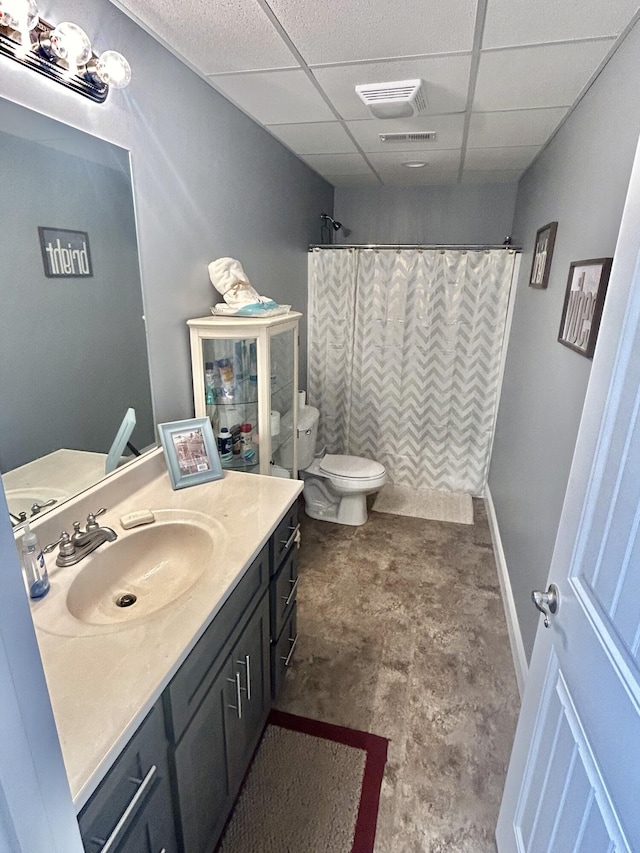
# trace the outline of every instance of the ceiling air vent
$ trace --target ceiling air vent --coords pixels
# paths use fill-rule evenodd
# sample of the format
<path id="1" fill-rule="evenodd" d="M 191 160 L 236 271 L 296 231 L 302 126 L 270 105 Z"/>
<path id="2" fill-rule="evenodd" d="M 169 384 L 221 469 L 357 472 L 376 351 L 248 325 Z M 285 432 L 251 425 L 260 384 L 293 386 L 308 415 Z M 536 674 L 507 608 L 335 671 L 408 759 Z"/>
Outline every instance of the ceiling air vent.
<path id="1" fill-rule="evenodd" d="M 384 133 L 379 134 L 380 141 L 384 143 L 409 142 L 411 143 L 416 142 L 435 141 L 438 134 L 434 131 L 428 132 Z"/>
<path id="2" fill-rule="evenodd" d="M 414 79 L 387 83 L 356 85 L 355 90 L 358 95 L 375 117 L 383 119 L 388 118 L 409 117 L 426 111 L 427 105 L 422 86 L 424 82 L 420 79 Z"/>

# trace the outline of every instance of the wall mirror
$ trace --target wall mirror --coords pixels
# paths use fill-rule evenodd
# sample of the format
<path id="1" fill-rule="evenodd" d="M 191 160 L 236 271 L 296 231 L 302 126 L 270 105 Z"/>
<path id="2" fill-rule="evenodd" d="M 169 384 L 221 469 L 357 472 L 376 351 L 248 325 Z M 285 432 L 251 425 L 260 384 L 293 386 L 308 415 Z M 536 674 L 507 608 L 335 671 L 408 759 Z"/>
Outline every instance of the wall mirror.
<path id="1" fill-rule="evenodd" d="M 140 453 L 156 445 L 129 157 L 128 151 L 0 98 L 0 160 L 2 167 L 0 286 L 0 470 L 13 524 L 25 513 L 28 518 L 88 488 L 105 475 L 108 455 L 125 417 L 135 413 L 135 424 L 129 440 L 131 446 L 117 461 L 123 464 L 133 448 Z"/>

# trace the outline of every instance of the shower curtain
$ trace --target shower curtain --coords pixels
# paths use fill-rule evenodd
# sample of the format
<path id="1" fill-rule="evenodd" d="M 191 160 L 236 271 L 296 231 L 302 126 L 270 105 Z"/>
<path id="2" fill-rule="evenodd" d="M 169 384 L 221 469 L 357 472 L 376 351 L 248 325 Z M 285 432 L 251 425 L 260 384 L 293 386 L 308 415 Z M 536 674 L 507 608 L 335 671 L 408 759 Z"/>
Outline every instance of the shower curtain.
<path id="1" fill-rule="evenodd" d="M 310 255 L 308 354 L 308 401 L 320 409 L 319 441 L 330 451 L 374 458 L 386 467 L 389 482 L 417 489 L 438 489 L 482 495 L 488 471 L 499 387 L 503 341 L 515 255 L 513 250 L 330 248 L 315 248 Z"/>

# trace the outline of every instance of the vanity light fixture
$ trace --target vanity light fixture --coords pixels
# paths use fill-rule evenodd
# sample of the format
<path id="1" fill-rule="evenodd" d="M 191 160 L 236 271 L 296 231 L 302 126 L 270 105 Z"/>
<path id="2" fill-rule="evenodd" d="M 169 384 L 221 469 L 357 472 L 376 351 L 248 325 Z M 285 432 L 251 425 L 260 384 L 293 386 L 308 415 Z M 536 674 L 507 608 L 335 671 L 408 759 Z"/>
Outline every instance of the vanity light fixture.
<path id="1" fill-rule="evenodd" d="M 126 58 L 114 50 L 108 50 L 100 55 L 94 54 L 89 37 L 77 24 L 68 21 L 55 25 L 46 22 L 40 18 L 36 0 L 0 0 L 0 54 L 11 58 L 98 103 L 104 102 L 110 88 L 124 88 L 131 80 L 131 70 Z"/>

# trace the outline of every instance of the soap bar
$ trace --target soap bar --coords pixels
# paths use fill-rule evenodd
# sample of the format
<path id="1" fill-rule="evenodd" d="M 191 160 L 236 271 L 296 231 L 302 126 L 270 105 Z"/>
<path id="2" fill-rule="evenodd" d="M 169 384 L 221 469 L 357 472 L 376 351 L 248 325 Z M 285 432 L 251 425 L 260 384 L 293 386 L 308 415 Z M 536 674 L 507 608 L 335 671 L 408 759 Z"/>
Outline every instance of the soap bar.
<path id="1" fill-rule="evenodd" d="M 123 529 L 128 529 L 151 523 L 155 521 L 154 513 L 150 510 L 140 510 L 123 515 L 120 519 L 120 523 Z"/>

